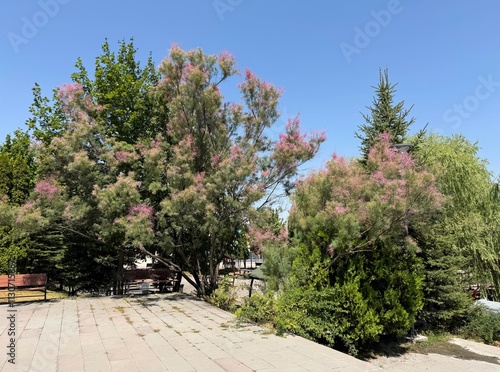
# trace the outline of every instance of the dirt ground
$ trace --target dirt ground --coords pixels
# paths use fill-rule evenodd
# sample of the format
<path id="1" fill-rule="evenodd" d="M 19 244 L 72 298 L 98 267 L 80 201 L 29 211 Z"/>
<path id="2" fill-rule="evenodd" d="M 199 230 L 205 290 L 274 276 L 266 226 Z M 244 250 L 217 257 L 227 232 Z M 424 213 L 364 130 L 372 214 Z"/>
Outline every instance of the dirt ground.
<path id="1" fill-rule="evenodd" d="M 425 371 L 482 372 L 496 372 L 500 371 L 500 348 L 462 339 L 451 339 L 450 341 L 441 343 L 428 347 L 424 347 L 420 350 L 387 357 L 380 357 L 370 360 L 371 363 L 380 367 L 386 371 L 416 372 Z"/>

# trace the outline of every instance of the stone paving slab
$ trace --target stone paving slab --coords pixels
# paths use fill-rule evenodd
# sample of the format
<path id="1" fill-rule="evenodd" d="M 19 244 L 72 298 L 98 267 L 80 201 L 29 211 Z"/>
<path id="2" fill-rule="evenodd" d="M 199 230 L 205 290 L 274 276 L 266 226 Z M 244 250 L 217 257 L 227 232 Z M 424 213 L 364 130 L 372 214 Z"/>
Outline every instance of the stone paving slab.
<path id="1" fill-rule="evenodd" d="M 0 305 L 0 362 L 0 371 L 41 371 L 46 372 L 93 371 L 173 371 L 186 372 L 193 371 L 236 372 L 265 371 L 379 371 L 379 367 L 296 336 L 280 337 L 269 333 L 266 329 L 253 325 L 238 326 L 231 314 L 187 294 L 154 294 L 140 297 L 101 297 L 68 299 L 15 305 L 12 309 L 5 305 Z M 15 310 L 16 323 L 14 340 L 15 364 L 8 363 L 7 354 L 10 344 L 9 327 L 7 323 L 8 310 Z"/>

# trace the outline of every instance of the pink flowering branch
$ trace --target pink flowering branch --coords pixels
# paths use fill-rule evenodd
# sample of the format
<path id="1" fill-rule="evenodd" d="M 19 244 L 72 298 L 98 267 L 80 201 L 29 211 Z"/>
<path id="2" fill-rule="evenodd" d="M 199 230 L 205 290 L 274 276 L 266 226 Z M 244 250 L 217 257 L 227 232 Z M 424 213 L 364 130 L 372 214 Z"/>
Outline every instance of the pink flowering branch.
<path id="1" fill-rule="evenodd" d="M 54 197 L 59 191 L 59 189 L 54 180 L 50 179 L 46 179 L 48 180 L 39 180 L 35 186 L 34 192 L 37 194 L 42 198 L 48 200 L 52 200 Z"/>
<path id="2" fill-rule="evenodd" d="M 288 235 L 285 229 L 281 230 L 277 235 L 269 229 L 265 229 L 251 225 L 249 228 L 248 235 L 251 246 L 254 248 L 254 253 L 258 254 L 264 251 L 267 244 L 279 244 L 287 242 Z"/>

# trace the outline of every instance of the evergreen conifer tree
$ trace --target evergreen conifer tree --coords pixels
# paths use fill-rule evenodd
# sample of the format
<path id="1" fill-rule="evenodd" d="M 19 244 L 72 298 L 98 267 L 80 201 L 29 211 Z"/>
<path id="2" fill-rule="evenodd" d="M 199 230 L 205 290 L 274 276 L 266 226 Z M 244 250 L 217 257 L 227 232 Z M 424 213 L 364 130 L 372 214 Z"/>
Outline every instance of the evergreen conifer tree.
<path id="1" fill-rule="evenodd" d="M 408 109 L 404 108 L 404 100 L 394 105 L 394 95 L 396 91 L 396 84 L 391 84 L 389 80 L 388 69 L 380 70 L 380 80 L 378 86 L 374 87 L 376 95 L 373 100 L 371 107 L 366 107 L 370 110 L 370 114 L 362 114 L 366 123 L 358 126 L 359 132 L 355 132 L 355 136 L 362 141 L 360 148 L 362 155 L 362 162 L 365 163 L 368 157 L 368 153 L 379 137 L 383 133 L 388 133 L 390 136 L 390 143 L 395 144 L 402 144 L 407 138 L 408 128 L 415 122 L 415 118 L 409 116 L 412 106 Z M 417 135 L 417 139 L 423 135 L 423 131 Z"/>

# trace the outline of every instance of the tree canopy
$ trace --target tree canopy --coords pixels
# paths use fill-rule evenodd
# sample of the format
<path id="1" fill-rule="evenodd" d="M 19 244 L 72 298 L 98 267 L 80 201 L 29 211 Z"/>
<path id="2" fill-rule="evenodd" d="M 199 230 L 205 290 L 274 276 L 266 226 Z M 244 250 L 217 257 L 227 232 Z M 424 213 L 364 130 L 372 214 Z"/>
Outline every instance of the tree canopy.
<path id="1" fill-rule="evenodd" d="M 39 176 L 31 200 L 23 206 L 19 219 L 29 221 L 37 214 L 40 222 L 32 227 L 31 237 L 55 229 L 62 254 L 58 263 L 69 270 L 65 277 L 80 278 L 81 286 L 93 286 L 116 278 L 119 288 L 123 267 L 146 253 L 179 272 L 190 272 L 184 277 L 193 284 L 201 295 L 208 295 L 217 287 L 218 265 L 225 255 L 238 255 L 250 249 L 260 250 L 263 241 L 284 238 L 269 228 L 273 208 L 282 190 L 289 191 L 300 166 L 314 156 L 324 138 L 323 134 L 302 135 L 299 118 L 290 119 L 283 133 L 276 137 L 270 137 L 270 129 L 279 117 L 278 106 L 281 90 L 260 79 L 247 69 L 239 86 L 242 103 L 225 102 L 221 90 L 227 79 L 237 74 L 235 59 L 228 53 L 205 55 L 201 49 L 186 52 L 173 45 L 169 56 L 161 64 L 158 72 L 152 70 L 151 59 L 144 70 L 138 69 L 132 44 L 121 43 L 118 57 L 113 54 L 106 43 L 96 62 L 95 80 L 90 79 L 80 60 L 76 63 L 80 71 L 72 76 L 76 82 L 57 88 L 57 115 L 63 114 L 64 129 L 55 133 L 50 126 L 40 126 L 39 132 L 47 134 L 38 146 L 37 163 Z M 88 265 L 103 273 L 94 284 L 88 277 Z M 87 262 L 72 270 L 70 263 L 77 259 Z M 53 122 L 44 116 L 43 122 Z M 38 116 L 33 122 L 42 122 Z"/>
<path id="2" fill-rule="evenodd" d="M 317 302 L 310 316 L 310 321 L 299 321 L 288 328 L 315 339 L 326 340 L 327 344 L 347 347 L 351 352 L 383 335 L 396 335 L 406 332 L 414 322 L 422 304 L 423 297 L 421 289 L 424 276 L 418 255 L 419 247 L 411 232 L 415 227 L 425 223 L 426 219 L 440 207 L 443 199 L 435 186 L 434 176 L 417 165 L 409 154 L 392 149 L 389 134 L 382 134 L 369 152 L 366 167 L 355 161 L 348 161 L 335 155 L 327 164 L 326 169 L 314 172 L 299 183 L 293 198 L 294 202 L 290 215 L 290 229 L 298 246 L 297 257 L 291 270 L 290 289 L 284 291 L 284 316 L 295 318 L 300 313 L 309 313 L 309 304 L 304 298 L 316 298 Z"/>

